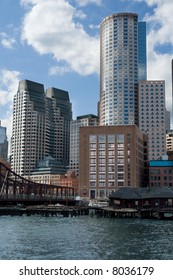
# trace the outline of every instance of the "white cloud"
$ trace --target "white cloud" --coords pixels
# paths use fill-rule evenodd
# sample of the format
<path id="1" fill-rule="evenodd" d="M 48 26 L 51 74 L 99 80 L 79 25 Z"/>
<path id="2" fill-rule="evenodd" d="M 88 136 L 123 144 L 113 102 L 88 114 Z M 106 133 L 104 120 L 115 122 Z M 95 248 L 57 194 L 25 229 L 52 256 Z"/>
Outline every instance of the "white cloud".
<path id="1" fill-rule="evenodd" d="M 90 24 L 89 27 L 91 29 L 100 29 L 100 25 L 96 25 Z"/>
<path id="2" fill-rule="evenodd" d="M 13 99 L 14 95 L 17 91 L 18 85 L 20 78 L 21 73 L 17 71 L 12 71 L 5 69 L 0 69 L 0 103 L 1 109 L 0 114 L 0 118 L 2 121 L 2 126 L 8 127 L 7 128 L 7 132 L 8 138 L 9 140 L 11 136 L 12 120 L 12 111 Z"/>
<path id="3" fill-rule="evenodd" d="M 81 11 L 76 9 L 65 0 L 48 0 L 50 1 L 42 0 L 22 0 L 21 5 L 31 4 L 24 17 L 22 29 L 22 39 L 35 49 L 40 54 L 52 54 L 55 60 L 65 62 L 70 69 L 82 75 L 88 75 L 96 72 L 99 73 L 99 37 L 91 37 L 84 29 L 81 23 L 76 20 L 85 16 Z"/>
<path id="4" fill-rule="evenodd" d="M 1 34 L 0 32 L 0 37 L 1 43 L 4 48 L 13 49 L 14 45 L 16 44 L 16 40 L 5 33 L 3 31 Z"/>
<path id="5" fill-rule="evenodd" d="M 21 73 L 17 71 L 12 71 L 4 69 L 0 69 L 0 105 L 5 105 L 10 102 L 11 103 L 12 103 L 14 94 L 17 90 L 19 81 L 19 76 L 20 78 Z"/>
<path id="6" fill-rule="evenodd" d="M 85 5 L 92 4 L 101 5 L 102 1 L 103 0 L 76 0 L 76 2 L 77 2 L 79 6 L 87 6 Z"/>
<path id="7" fill-rule="evenodd" d="M 68 67 L 64 66 L 60 67 L 61 66 L 54 66 L 56 67 L 51 67 L 49 70 L 49 75 L 53 76 L 56 75 L 60 75 L 60 76 L 66 73 L 71 72 L 71 69 Z"/>

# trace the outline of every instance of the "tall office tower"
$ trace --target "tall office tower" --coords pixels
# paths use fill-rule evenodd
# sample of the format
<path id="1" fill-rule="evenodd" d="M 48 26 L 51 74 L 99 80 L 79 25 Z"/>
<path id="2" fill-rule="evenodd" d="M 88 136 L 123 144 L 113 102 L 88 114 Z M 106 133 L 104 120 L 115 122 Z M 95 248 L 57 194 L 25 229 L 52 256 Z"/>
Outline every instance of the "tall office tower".
<path id="1" fill-rule="evenodd" d="M 63 136 L 70 133 L 70 123 L 69 126 L 69 132 L 64 132 L 68 127 L 65 127 L 66 121 L 62 112 L 61 104 L 64 104 L 61 100 L 61 93 L 63 96 L 64 92 L 59 90 L 59 95 L 53 94 L 56 90 L 57 89 L 49 90 L 46 96 L 43 85 L 38 83 L 26 80 L 22 81 L 20 81 L 18 91 L 14 97 L 13 112 L 12 146 L 11 149 L 11 166 L 13 171 L 22 176 L 29 176 L 36 167 L 38 162 L 49 155 L 61 162 L 68 165 L 68 159 L 69 155 L 65 155 L 70 151 L 67 152 L 67 140 Z M 70 113 L 71 111 L 71 105 L 70 107 Z"/>
<path id="2" fill-rule="evenodd" d="M 138 22 L 138 15 L 131 13 L 119 13 L 107 17 L 101 22 L 100 49 L 100 123 L 102 125 L 125 125 L 134 124 L 138 125 L 138 99 L 137 88 L 138 80 L 141 79 L 146 78 L 146 26 Z"/>
<path id="3" fill-rule="evenodd" d="M 0 122 L 0 159 L 7 161 L 5 160 L 7 160 L 8 152 L 8 144 L 6 131 L 6 127 L 2 127 L 1 124 L 1 120 Z"/>
<path id="4" fill-rule="evenodd" d="M 64 166 L 68 166 L 69 164 L 70 152 L 70 125 L 72 118 L 72 106 L 70 102 L 69 95 L 67 91 L 62 90 L 54 88 L 48 88 L 46 91 L 46 95 L 47 99 L 49 99 L 50 106 L 49 110 L 51 123 L 50 124 L 50 128 L 51 133 L 50 142 L 51 144 L 49 148 L 54 147 L 53 151 L 49 154 L 53 157 L 62 162 Z"/>
<path id="5" fill-rule="evenodd" d="M 149 160 L 156 160 L 160 159 L 162 155 L 166 154 L 166 120 L 165 97 L 165 81 L 139 81 L 139 91 L 138 89 L 139 96 L 139 127 L 142 132 L 148 133 L 148 138 Z"/>
<path id="6" fill-rule="evenodd" d="M 97 126 L 99 123 L 98 116 L 91 114 L 86 115 L 78 116 L 76 120 L 74 120 L 71 122 L 70 131 L 70 169 L 74 171 L 75 171 L 76 176 L 79 176 L 79 133 L 80 127 L 87 126 Z"/>
<path id="7" fill-rule="evenodd" d="M 29 175 L 31 171 L 35 168 L 36 162 L 44 157 L 46 145 L 45 136 L 45 103 L 44 86 L 41 84 L 33 82 L 26 80 L 24 80 L 19 82 L 18 90 L 14 97 L 13 106 L 13 121 L 11 147 L 11 167 L 13 171 L 22 176 Z"/>

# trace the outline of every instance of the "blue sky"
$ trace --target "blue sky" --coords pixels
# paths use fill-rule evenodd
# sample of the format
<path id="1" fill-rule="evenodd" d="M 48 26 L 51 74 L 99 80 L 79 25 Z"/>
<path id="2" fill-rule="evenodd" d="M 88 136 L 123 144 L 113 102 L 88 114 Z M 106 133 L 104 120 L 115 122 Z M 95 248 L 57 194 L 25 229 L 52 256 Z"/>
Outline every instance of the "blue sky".
<path id="1" fill-rule="evenodd" d="M 12 109 L 13 97 L 17 90 L 19 80 L 27 79 L 44 84 L 45 89 L 52 86 L 58 88 L 68 91 L 72 105 L 74 119 L 79 115 L 92 113 L 97 114 L 97 103 L 99 99 L 99 27 L 101 22 L 105 17 L 114 13 L 123 12 L 133 12 L 138 13 L 140 21 L 145 20 L 147 24 L 148 75 L 148 80 L 153 79 L 166 81 L 166 91 L 167 109 L 171 110 L 171 60 L 173 56 L 173 4 L 172 0 L 0 0 L 0 118 L 2 121 L 2 125 L 7 127 L 9 137 L 11 132 Z"/>

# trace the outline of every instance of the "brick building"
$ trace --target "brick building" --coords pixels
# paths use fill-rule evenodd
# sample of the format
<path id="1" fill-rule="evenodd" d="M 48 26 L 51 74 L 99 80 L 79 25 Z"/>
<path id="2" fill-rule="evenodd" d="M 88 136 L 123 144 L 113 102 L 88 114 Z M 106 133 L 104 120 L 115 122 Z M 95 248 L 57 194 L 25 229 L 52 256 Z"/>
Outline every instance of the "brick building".
<path id="1" fill-rule="evenodd" d="M 147 135 L 142 133 L 136 125 L 129 125 L 127 126 L 106 126 L 84 127 L 80 127 L 80 143 L 79 147 L 80 151 L 80 161 L 79 169 L 80 167 L 79 184 L 79 190 L 80 196 L 92 199 L 108 197 L 111 192 L 122 187 L 144 187 L 148 185 L 147 176 Z"/>

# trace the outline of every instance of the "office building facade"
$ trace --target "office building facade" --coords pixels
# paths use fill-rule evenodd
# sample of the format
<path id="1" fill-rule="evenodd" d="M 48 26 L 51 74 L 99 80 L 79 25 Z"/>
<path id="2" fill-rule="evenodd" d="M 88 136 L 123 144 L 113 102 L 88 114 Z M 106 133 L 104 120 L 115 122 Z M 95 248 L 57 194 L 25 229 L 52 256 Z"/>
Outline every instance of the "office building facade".
<path id="1" fill-rule="evenodd" d="M 98 116 L 91 114 L 89 114 L 87 115 L 78 116 L 76 119 L 76 120 L 71 121 L 70 132 L 70 164 L 69 168 L 74 171 L 77 177 L 79 176 L 79 131 L 80 127 L 85 126 L 96 126 L 99 124 L 98 117 Z"/>
<path id="2" fill-rule="evenodd" d="M 55 96 L 56 89 L 49 89 L 47 94 L 45 93 L 43 85 L 32 81 L 24 80 L 19 82 L 18 91 L 14 97 L 13 110 L 13 123 L 11 149 L 11 166 L 13 171 L 22 176 L 29 176 L 36 167 L 38 162 L 48 156 L 51 156 L 65 165 L 69 163 L 69 150 L 70 132 L 70 123 L 71 119 L 69 121 L 69 125 L 64 126 L 65 121 L 63 116 L 62 109 L 59 105 L 57 100 L 61 94 L 64 95 L 64 91 L 57 90 L 59 95 Z M 69 115 L 71 115 L 71 106 L 67 92 L 65 92 L 65 98 L 66 104 L 69 110 Z M 63 103 L 61 99 L 59 103 Z M 65 132 L 67 128 L 69 131 Z"/>
<path id="3" fill-rule="evenodd" d="M 166 120 L 165 97 L 165 81 L 139 81 L 138 93 L 139 115 L 139 127 L 141 131 L 148 134 L 148 148 L 149 160 L 159 160 L 162 156 L 166 154 Z"/>
<path id="4" fill-rule="evenodd" d="M 160 160 L 154 160 L 150 161 L 149 166 L 149 183 L 150 187 L 173 187 L 173 160 L 168 160 L 168 158 L 163 159 L 163 158 Z"/>
<path id="5" fill-rule="evenodd" d="M 138 125 L 138 103 L 137 88 L 138 80 L 146 78 L 146 28 L 145 24 L 139 23 L 137 14 L 129 13 L 121 13 L 117 14 L 114 14 L 105 18 L 101 23 L 100 46 L 100 109 L 99 107 L 100 115 L 100 125 L 131 125 L 135 124 Z"/>
<path id="6" fill-rule="evenodd" d="M 0 123 L 0 159 L 4 161 L 4 160 L 7 161 L 8 153 L 8 143 L 7 138 L 6 127 L 1 126 L 1 120 Z"/>
<path id="7" fill-rule="evenodd" d="M 147 136 L 141 132 L 137 126 L 133 125 L 127 126 L 108 126 L 86 127 L 80 127 L 80 164 L 79 187 L 79 192 L 81 197 L 93 199 L 108 197 L 111 192 L 122 187 L 144 187 L 148 185 L 147 170 Z"/>

